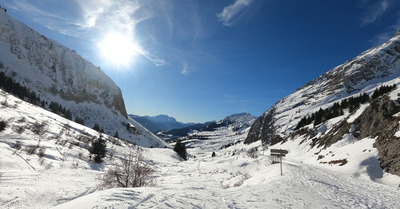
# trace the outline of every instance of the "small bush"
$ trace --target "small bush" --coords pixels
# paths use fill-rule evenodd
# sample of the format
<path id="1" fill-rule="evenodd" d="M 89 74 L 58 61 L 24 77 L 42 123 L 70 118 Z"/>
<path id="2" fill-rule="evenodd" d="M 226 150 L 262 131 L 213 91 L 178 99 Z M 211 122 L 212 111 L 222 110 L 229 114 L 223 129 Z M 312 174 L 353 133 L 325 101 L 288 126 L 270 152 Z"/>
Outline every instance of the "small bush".
<path id="1" fill-rule="evenodd" d="M 39 158 L 43 158 L 45 155 L 46 148 L 43 147 L 39 149 L 38 154 Z"/>
<path id="2" fill-rule="evenodd" d="M 247 155 L 252 158 L 258 158 L 258 152 L 257 147 L 254 147 L 252 148 L 247 151 Z"/>

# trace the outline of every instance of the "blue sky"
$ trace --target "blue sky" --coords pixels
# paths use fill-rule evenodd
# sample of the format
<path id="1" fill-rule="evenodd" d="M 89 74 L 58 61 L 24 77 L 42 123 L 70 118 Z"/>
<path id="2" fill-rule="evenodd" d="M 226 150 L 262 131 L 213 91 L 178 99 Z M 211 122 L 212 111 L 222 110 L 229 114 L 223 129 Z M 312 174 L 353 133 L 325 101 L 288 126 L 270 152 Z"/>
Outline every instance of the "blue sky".
<path id="1" fill-rule="evenodd" d="M 326 1 L 314 0 L 143 0 L 34 0 L 2 0 L 0 4 L 7 9 L 9 14 L 43 34 L 75 50 L 82 56 L 101 68 L 122 90 L 128 113 L 146 115 L 168 114 L 184 122 L 201 122 L 221 119 L 231 114 L 242 112 L 248 112 L 258 117 L 276 102 L 328 70 L 387 40 L 400 29 L 400 2 L 393 0 L 330 0 Z"/>

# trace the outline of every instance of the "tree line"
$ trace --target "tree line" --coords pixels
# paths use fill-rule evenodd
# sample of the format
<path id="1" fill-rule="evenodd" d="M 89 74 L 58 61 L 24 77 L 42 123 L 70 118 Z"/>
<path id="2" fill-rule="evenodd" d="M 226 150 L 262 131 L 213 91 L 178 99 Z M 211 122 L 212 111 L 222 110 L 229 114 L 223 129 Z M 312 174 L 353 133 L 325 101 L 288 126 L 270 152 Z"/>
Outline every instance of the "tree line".
<path id="1" fill-rule="evenodd" d="M 360 96 L 347 98 L 339 102 L 335 102 L 332 107 L 325 109 L 320 108 L 317 112 L 313 113 L 302 118 L 296 126 L 295 130 L 299 129 L 304 126 L 308 125 L 314 122 L 314 126 L 315 126 L 328 120 L 342 115 L 344 114 L 344 110 L 347 109 L 352 112 L 358 109 L 360 105 L 368 102 L 372 100 L 397 88 L 396 84 L 391 86 L 387 86 L 383 85 L 376 89 L 373 94 L 369 96 L 365 93 L 358 95 Z"/>
<path id="2" fill-rule="evenodd" d="M 3 72 L 0 72 L 0 88 L 9 93 L 17 97 L 34 105 L 39 106 L 43 108 L 46 108 L 54 113 L 59 115 L 67 119 L 72 120 L 72 114 L 70 110 L 64 107 L 58 103 L 56 102 L 51 102 L 48 106 L 48 103 L 44 101 L 43 102 L 37 94 L 26 87 L 17 82 L 12 78 L 8 76 Z M 83 125 L 84 125 L 84 120 L 81 118 L 77 117 L 75 117 L 75 122 L 79 123 Z"/>

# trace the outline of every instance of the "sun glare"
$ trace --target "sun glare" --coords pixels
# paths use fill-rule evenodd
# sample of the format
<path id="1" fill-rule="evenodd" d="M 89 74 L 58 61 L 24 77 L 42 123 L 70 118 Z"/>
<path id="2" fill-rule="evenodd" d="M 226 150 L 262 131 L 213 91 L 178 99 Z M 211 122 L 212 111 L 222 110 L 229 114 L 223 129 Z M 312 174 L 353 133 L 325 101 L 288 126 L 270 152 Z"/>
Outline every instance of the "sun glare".
<path id="1" fill-rule="evenodd" d="M 137 51 L 138 47 L 134 42 L 132 37 L 118 33 L 108 33 L 98 44 L 101 54 L 104 59 L 114 65 L 127 67 L 127 66 L 131 65 L 135 55 L 138 55 Z"/>

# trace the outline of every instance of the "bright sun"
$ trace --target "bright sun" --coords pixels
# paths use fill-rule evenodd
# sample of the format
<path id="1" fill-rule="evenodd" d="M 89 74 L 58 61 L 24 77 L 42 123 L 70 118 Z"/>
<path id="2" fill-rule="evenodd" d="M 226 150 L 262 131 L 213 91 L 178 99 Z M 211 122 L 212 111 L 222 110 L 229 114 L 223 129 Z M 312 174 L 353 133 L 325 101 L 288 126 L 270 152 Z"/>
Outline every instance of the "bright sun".
<path id="1" fill-rule="evenodd" d="M 138 47 L 133 41 L 132 37 L 118 33 L 109 33 L 97 44 L 100 49 L 100 53 L 106 60 L 112 64 L 119 66 L 128 66 L 132 64 L 133 59 L 135 55 L 138 55 L 137 51 Z"/>

